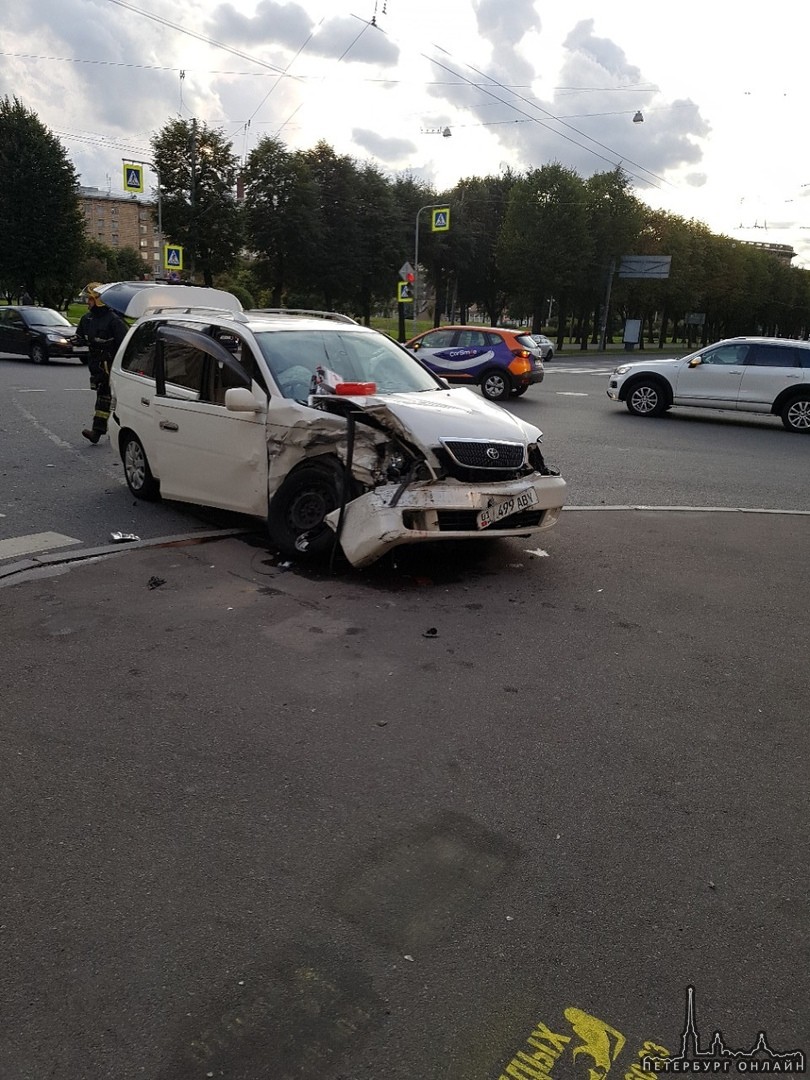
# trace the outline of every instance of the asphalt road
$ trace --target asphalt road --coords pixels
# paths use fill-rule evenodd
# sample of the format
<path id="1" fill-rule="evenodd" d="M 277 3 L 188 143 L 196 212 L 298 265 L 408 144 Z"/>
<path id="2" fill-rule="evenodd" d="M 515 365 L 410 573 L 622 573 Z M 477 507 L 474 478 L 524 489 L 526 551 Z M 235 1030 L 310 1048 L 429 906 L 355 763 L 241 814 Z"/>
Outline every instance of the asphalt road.
<path id="1" fill-rule="evenodd" d="M 569 504 L 582 506 L 619 505 L 680 505 L 810 510 L 810 440 L 785 433 L 778 418 L 677 410 L 657 420 L 638 419 L 607 399 L 604 388 L 615 358 L 582 360 L 573 356 L 549 364 L 545 382 L 508 407 L 544 429 L 547 458 L 561 469 L 569 485 Z M 216 524 L 252 527 L 252 521 L 176 504 L 148 504 L 134 500 L 126 489 L 120 460 L 108 440 L 92 447 L 79 434 L 92 415 L 93 397 L 85 368 L 75 361 L 55 362 L 41 369 L 24 360 L 0 358 L 0 515 L 0 540 L 52 532 L 91 547 L 106 543 L 114 530 L 152 538 Z"/>
<path id="2" fill-rule="evenodd" d="M 0 883 L 0 1077 L 135 1080 L 361 1080 L 537 1080 L 634 1080 L 647 1043 L 679 1051 L 688 986 L 694 986 L 703 1043 L 719 1029 L 729 1049 L 749 1050 L 762 1029 L 775 1051 L 810 1050 L 807 662 L 810 517 L 774 514 L 579 510 L 533 542 L 497 541 L 397 556 L 364 572 L 306 573 L 278 564 L 258 537 L 117 554 L 0 589 L 3 650 L 0 813 L 5 826 Z M 706 419 L 674 413 L 662 421 L 639 421 L 606 401 L 603 376 L 572 362 L 512 407 L 545 428 L 550 459 L 563 467 L 575 505 L 696 505 L 807 510 L 809 444 L 770 420 Z M 108 448 L 80 445 L 88 394 L 81 367 L 39 368 L 0 362 L 0 525 L 7 540 L 45 528 L 94 545 L 118 527 L 158 536 L 203 527 L 198 511 L 177 506 L 133 507 Z"/>

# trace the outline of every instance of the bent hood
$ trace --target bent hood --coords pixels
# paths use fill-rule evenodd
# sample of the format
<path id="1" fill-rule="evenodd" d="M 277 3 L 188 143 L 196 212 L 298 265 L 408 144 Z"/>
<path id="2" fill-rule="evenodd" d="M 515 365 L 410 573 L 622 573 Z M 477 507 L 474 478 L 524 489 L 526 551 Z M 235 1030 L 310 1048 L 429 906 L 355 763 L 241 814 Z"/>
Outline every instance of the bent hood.
<path id="1" fill-rule="evenodd" d="M 424 447 L 436 446 L 440 438 L 459 438 L 516 441 L 521 443 L 534 442 L 542 433 L 534 425 L 528 424 L 501 407 L 489 402 L 467 388 L 395 394 L 358 400 L 365 411 L 378 416 L 384 423 L 386 415 L 394 417 L 405 433 Z"/>

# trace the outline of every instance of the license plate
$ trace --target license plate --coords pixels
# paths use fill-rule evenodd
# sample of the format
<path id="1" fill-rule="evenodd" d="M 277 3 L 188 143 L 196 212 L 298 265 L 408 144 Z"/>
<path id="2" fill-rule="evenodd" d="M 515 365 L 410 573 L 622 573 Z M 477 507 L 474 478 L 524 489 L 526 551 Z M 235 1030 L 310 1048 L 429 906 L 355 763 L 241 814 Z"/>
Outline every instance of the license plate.
<path id="1" fill-rule="evenodd" d="M 519 493 L 501 500 L 481 511 L 477 516 L 477 525 L 479 529 L 484 529 L 509 516 L 525 510 L 538 503 L 538 497 L 533 487 Z"/>

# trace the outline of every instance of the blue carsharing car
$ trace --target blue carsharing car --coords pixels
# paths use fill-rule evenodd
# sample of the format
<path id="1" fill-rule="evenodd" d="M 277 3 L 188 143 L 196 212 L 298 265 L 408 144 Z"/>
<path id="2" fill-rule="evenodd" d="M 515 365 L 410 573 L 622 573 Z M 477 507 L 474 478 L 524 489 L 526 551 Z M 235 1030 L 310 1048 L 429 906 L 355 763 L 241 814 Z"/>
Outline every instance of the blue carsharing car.
<path id="1" fill-rule="evenodd" d="M 524 394 L 530 385 L 542 382 L 544 377 L 544 367 L 541 348 L 528 333 L 502 328 L 467 326 L 442 326 L 416 336 L 406 343 L 406 347 L 418 357 L 432 371 L 452 383 L 466 385 L 478 385 L 484 397 L 492 401 L 499 401 Z"/>

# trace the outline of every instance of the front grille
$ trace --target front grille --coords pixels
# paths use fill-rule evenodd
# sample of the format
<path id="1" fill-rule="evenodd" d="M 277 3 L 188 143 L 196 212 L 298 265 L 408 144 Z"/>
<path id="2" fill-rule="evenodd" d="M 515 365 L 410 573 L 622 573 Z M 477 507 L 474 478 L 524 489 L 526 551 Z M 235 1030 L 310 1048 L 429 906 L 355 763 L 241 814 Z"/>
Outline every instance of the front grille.
<path id="1" fill-rule="evenodd" d="M 502 442 L 495 442 L 484 440 L 454 440 L 444 439 L 443 445 L 454 461 L 458 464 L 469 468 L 511 470 L 519 469 L 525 462 L 525 448 L 522 443 Z"/>
<path id="2" fill-rule="evenodd" d="M 481 536 L 500 530 L 520 529 L 540 526 L 545 510 L 534 509 L 504 518 L 483 530 L 479 530 L 477 524 L 477 511 L 463 510 L 440 510 L 437 513 L 439 531 L 453 531 L 480 532 Z"/>

